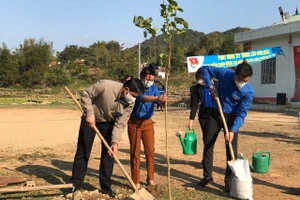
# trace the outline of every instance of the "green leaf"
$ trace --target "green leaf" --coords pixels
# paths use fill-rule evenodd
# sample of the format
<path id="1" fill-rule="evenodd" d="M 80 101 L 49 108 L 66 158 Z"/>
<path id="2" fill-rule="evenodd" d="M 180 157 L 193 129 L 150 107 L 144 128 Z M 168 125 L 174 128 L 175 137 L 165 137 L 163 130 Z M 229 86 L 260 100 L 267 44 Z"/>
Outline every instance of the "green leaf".
<path id="1" fill-rule="evenodd" d="M 175 22 L 171 22 L 172 27 L 176 28 L 176 23 Z"/>
<path id="2" fill-rule="evenodd" d="M 144 38 L 147 38 L 147 31 L 144 30 L 143 32 Z"/>
<path id="3" fill-rule="evenodd" d="M 136 16 L 134 16 L 133 21 L 134 24 L 136 24 L 138 20 L 138 17 Z"/>
<path id="4" fill-rule="evenodd" d="M 183 24 L 184 28 L 187 29 L 188 29 L 189 25 L 187 21 L 186 20 Z"/>
<path id="5" fill-rule="evenodd" d="M 138 20 L 141 24 L 142 23 L 145 21 L 143 17 L 142 16 L 138 16 Z"/>
<path id="6" fill-rule="evenodd" d="M 166 43 L 170 43 L 171 39 L 168 37 L 166 38 L 164 38 L 164 40 Z"/>
<path id="7" fill-rule="evenodd" d="M 172 4 L 173 6 L 178 7 L 178 3 L 175 1 L 173 1 Z"/>
<path id="8" fill-rule="evenodd" d="M 180 12 L 184 12 L 184 10 L 180 7 L 179 7 L 176 9 Z"/>
<path id="9" fill-rule="evenodd" d="M 166 9 L 166 5 L 164 4 L 160 4 L 160 6 L 164 11 Z"/>
<path id="10" fill-rule="evenodd" d="M 184 19 L 179 17 L 175 17 L 176 24 L 177 23 L 182 24 L 186 21 Z"/>
<path id="11" fill-rule="evenodd" d="M 164 56 L 163 52 L 162 54 L 161 52 L 159 55 L 160 58 L 163 58 Z"/>

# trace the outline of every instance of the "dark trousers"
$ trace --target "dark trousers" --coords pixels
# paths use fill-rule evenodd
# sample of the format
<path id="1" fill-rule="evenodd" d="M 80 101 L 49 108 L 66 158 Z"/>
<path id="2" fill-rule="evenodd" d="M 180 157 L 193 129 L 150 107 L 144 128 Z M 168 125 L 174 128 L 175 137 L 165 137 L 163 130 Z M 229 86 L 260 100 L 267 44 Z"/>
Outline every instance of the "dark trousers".
<path id="1" fill-rule="evenodd" d="M 204 134 L 205 128 L 209 119 L 209 115 L 204 115 L 206 116 L 199 116 L 199 121 L 202 132 L 202 139 L 204 145 Z M 202 164 L 203 162 L 203 157 L 201 162 Z"/>
<path id="2" fill-rule="evenodd" d="M 213 152 L 215 143 L 221 128 L 223 128 L 223 125 L 221 117 L 218 111 L 214 109 L 212 111 L 211 109 L 210 117 L 205 127 L 205 131 L 203 133 L 204 146 L 203 157 L 203 173 L 205 177 L 212 177 L 213 161 Z M 228 165 L 227 163 L 227 165 L 225 175 L 225 183 L 230 185 L 233 174 Z M 236 116 L 234 115 L 228 115 L 224 114 L 228 128 L 229 130 L 231 126 L 232 126 Z M 238 135 L 239 134 L 235 133 L 232 143 L 233 150 L 236 158 L 237 155 L 237 149 Z M 228 161 L 232 160 L 228 144 L 226 144 L 226 155 L 227 161 Z"/>
<path id="3" fill-rule="evenodd" d="M 77 190 L 83 182 L 86 174 L 88 162 L 91 152 L 96 133 L 95 133 L 94 129 L 89 126 L 86 122 L 84 118 L 82 118 L 80 127 L 76 153 L 74 158 L 71 181 Z M 114 163 L 114 159 L 107 154 L 108 150 L 102 142 L 102 151 L 100 164 L 99 171 L 99 182 L 102 189 L 106 189 L 111 187 L 111 179 L 113 168 Z M 102 123 L 96 122 L 96 126 L 109 145 L 111 142 L 111 138 L 114 122 L 100 122 Z"/>
<path id="4" fill-rule="evenodd" d="M 203 139 L 205 128 L 209 119 L 209 116 L 204 116 L 206 117 L 200 116 L 199 117 L 199 121 L 202 132 L 203 136 L 202 134 L 202 139 Z"/>

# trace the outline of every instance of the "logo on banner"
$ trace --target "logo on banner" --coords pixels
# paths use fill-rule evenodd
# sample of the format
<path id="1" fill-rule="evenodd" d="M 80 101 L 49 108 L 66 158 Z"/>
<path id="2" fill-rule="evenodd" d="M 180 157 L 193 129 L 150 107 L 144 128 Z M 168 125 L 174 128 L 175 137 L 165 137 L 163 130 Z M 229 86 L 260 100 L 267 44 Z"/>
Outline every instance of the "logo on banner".
<path id="1" fill-rule="evenodd" d="M 199 64 L 199 62 L 197 58 L 195 57 L 191 57 L 193 58 L 189 58 L 190 64 L 191 62 L 191 67 L 194 68 L 196 68 Z"/>

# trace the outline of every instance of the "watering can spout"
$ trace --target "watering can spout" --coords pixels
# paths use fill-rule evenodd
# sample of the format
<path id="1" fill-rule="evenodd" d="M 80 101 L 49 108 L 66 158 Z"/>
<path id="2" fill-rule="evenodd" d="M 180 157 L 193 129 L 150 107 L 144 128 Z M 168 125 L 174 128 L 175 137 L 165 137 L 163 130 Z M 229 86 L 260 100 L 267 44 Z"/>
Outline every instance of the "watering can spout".
<path id="1" fill-rule="evenodd" d="M 249 164 L 250 169 L 253 173 L 254 169 L 253 165 L 251 165 Z"/>
<path id="2" fill-rule="evenodd" d="M 187 151 L 187 148 L 184 142 L 184 138 L 182 138 L 182 133 L 183 132 L 180 131 L 176 132 L 176 135 L 179 139 L 181 143 L 183 150 L 183 151 Z"/>

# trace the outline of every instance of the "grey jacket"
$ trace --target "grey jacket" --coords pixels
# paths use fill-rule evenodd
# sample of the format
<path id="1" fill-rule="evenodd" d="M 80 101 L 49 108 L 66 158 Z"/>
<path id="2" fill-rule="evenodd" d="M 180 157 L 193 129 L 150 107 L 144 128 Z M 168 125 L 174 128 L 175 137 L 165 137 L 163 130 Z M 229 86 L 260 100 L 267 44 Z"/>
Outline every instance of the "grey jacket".
<path id="1" fill-rule="evenodd" d="M 85 112 L 86 116 L 94 114 L 97 122 L 115 122 L 112 133 L 112 142 L 120 143 L 122 133 L 123 133 L 129 119 L 131 113 L 133 109 L 134 104 L 127 104 L 124 100 L 120 99 L 120 93 L 123 86 L 122 83 L 110 80 L 101 80 L 96 83 L 83 90 L 81 97 L 81 103 Z"/>

